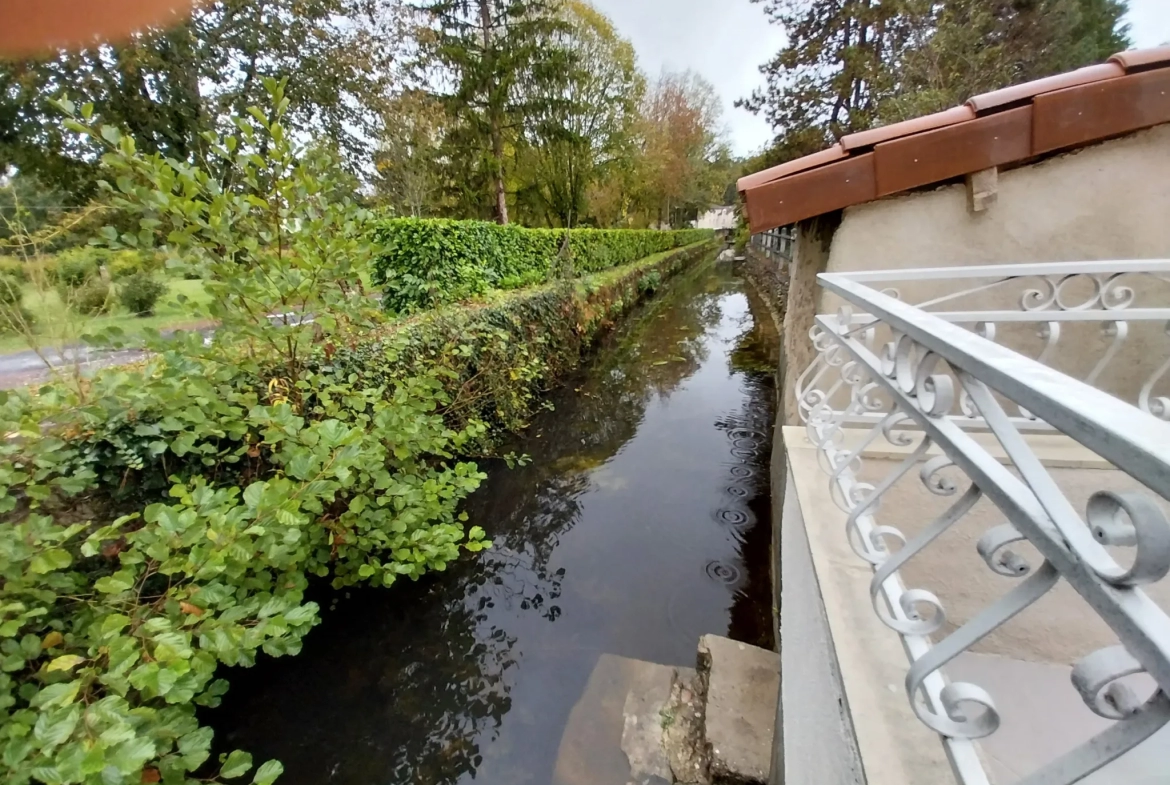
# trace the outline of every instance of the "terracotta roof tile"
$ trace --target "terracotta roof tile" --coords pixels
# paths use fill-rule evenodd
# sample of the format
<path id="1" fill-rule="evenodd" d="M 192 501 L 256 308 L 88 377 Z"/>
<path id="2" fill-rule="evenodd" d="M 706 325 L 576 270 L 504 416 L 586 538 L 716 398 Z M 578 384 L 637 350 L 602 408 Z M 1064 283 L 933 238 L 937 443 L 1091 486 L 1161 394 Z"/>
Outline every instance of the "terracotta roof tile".
<path id="1" fill-rule="evenodd" d="M 1170 121 L 1170 69 L 1163 68 L 1129 75 L 1122 79 L 1076 87 L 1036 97 L 1034 104 L 1035 111 L 1033 152 L 1039 154 L 1089 143 Z"/>
<path id="2" fill-rule="evenodd" d="M 841 147 L 847 151 L 869 147 L 890 140 L 974 119 L 976 111 L 965 105 L 921 117 L 844 136 L 840 141 Z"/>
<path id="3" fill-rule="evenodd" d="M 914 136 L 893 140 L 875 147 L 875 165 L 878 197 L 921 186 L 944 181 L 992 167 L 1027 158 L 1031 153 L 1032 106 L 1024 106 Z"/>
<path id="4" fill-rule="evenodd" d="M 831 148 L 739 179 L 752 232 L 762 231 L 914 188 L 947 181 L 982 169 L 1025 161 L 1036 156 L 1080 146 L 1170 121 L 1170 48 L 1166 47 L 1117 53 L 1110 62 L 976 96 L 959 108 L 847 136 Z"/>
<path id="5" fill-rule="evenodd" d="M 1138 50 L 1129 50 L 1115 54 L 1109 58 L 1109 62 L 1117 64 L 1124 68 L 1126 72 L 1149 66 L 1155 66 L 1170 65 L 1170 45 L 1161 47 Z"/>
<path id="6" fill-rule="evenodd" d="M 874 177 L 873 152 L 849 157 L 834 163 L 767 183 L 753 190 L 747 203 L 749 224 L 755 231 L 784 225 L 853 205 L 876 199 L 876 187 Z"/>
<path id="7" fill-rule="evenodd" d="M 784 163 L 741 178 L 737 181 L 737 190 L 741 192 L 793 174 L 837 161 L 845 157 L 846 153 L 840 145 L 834 145 L 825 150 Z"/>
<path id="8" fill-rule="evenodd" d="M 1040 94 L 1056 90 L 1123 76 L 1125 72 L 1121 65 L 1114 63 L 1105 63 L 1020 84 L 972 97 L 966 102 L 967 106 L 980 113 L 1030 99 Z"/>

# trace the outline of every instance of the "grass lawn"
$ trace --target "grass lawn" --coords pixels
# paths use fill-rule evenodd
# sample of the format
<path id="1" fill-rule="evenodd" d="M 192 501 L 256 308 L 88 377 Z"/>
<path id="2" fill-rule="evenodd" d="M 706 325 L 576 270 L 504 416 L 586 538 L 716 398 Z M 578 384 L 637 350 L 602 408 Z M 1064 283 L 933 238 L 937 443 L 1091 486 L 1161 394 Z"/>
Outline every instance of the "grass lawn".
<path id="1" fill-rule="evenodd" d="M 170 279 L 168 283 L 169 290 L 156 304 L 154 315 L 147 317 L 138 317 L 126 312 L 117 302 L 112 313 L 99 316 L 84 316 L 64 307 L 56 291 L 52 289 L 43 295 L 28 286 L 23 301 L 26 308 L 34 314 L 36 330 L 43 344 L 74 343 L 83 335 L 110 326 L 119 326 L 128 336 L 146 329 L 166 329 L 198 324 L 204 319 L 200 315 L 200 307 L 210 299 L 200 280 Z M 0 353 L 11 353 L 29 348 L 25 338 L 19 335 L 5 334 L 0 337 Z M 180 304 L 176 298 L 184 294 L 188 301 Z"/>

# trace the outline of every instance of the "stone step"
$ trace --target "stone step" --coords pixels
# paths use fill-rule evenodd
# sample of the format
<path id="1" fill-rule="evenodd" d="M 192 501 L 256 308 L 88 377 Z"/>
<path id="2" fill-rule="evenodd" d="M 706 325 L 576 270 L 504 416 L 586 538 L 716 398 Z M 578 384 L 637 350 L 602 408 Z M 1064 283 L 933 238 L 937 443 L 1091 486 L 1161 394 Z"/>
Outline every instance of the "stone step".
<path id="1" fill-rule="evenodd" d="M 768 783 L 776 706 L 779 690 L 779 655 L 717 636 L 703 636 L 698 647 L 698 670 L 658 664 L 609 654 L 600 657 L 581 696 L 571 713 L 558 750 L 553 785 L 754 785 Z"/>
<path id="2" fill-rule="evenodd" d="M 619 785 L 673 783 L 668 758 L 662 746 L 662 714 L 667 708 L 679 668 L 602 653 L 580 698 L 572 710 L 560 744 L 553 779 L 554 785 Z"/>
<path id="3" fill-rule="evenodd" d="M 704 695 L 703 741 L 711 782 L 715 785 L 761 785 L 769 781 L 780 679 L 780 658 L 778 653 L 712 635 L 701 637 L 698 648 L 698 672 Z"/>

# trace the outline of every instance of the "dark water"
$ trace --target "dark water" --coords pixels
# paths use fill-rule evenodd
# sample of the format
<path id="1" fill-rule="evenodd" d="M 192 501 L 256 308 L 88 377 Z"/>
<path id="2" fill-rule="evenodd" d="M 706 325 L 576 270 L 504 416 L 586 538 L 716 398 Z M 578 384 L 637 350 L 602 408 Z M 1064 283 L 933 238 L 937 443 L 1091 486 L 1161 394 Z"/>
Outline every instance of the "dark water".
<path id="1" fill-rule="evenodd" d="M 470 783 L 548 784 L 566 720 L 602 652 L 667 664 L 693 665 L 698 637 L 713 632 L 771 648 L 767 465 L 774 393 L 776 340 L 764 308 L 726 266 L 708 264 L 677 279 L 612 335 L 589 366 L 552 397 L 556 410 L 540 414 L 514 448 L 533 457 L 523 469 L 488 466 L 489 479 L 468 504 L 471 521 L 486 528 L 496 547 L 417 583 L 338 596 L 297 657 L 263 661 L 251 670 L 234 672 L 224 705 L 209 716 L 223 749 L 246 748 L 259 760 L 278 757 L 285 765 L 284 785 L 374 785 Z"/>

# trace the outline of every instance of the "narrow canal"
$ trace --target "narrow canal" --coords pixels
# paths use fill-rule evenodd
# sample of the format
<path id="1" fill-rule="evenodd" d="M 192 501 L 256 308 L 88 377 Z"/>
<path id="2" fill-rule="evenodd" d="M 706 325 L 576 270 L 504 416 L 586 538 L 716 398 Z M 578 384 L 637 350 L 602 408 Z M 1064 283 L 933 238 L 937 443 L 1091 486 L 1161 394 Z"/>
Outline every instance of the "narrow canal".
<path id="1" fill-rule="evenodd" d="M 602 653 L 693 667 L 698 637 L 710 632 L 771 648 L 768 466 L 777 340 L 764 306 L 726 264 L 707 263 L 678 277 L 615 331 L 585 368 L 549 398 L 556 408 L 540 414 L 512 447 L 533 459 L 523 468 L 488 465 L 489 479 L 467 504 L 472 523 L 486 528 L 495 548 L 417 583 L 326 597 L 322 623 L 308 638 L 300 656 L 273 660 L 229 674 L 232 686 L 221 708 L 208 714 L 222 749 L 244 748 L 259 761 L 276 757 L 285 764 L 284 785 L 441 785 L 467 783 L 547 785 L 568 716 Z"/>

